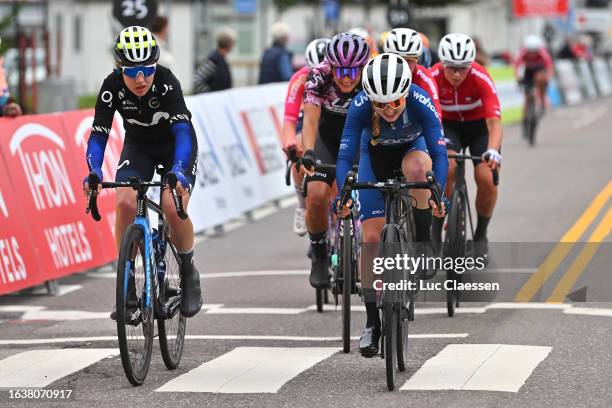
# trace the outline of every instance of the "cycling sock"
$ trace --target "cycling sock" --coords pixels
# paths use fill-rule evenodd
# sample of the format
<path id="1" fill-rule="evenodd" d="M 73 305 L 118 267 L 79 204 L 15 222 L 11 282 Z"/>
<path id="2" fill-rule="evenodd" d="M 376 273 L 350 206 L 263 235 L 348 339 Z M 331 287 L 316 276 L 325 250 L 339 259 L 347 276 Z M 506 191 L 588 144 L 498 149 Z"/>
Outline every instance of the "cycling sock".
<path id="1" fill-rule="evenodd" d="M 309 231 L 310 242 L 313 247 L 321 246 L 322 245 L 326 245 L 327 241 L 327 231 L 322 231 L 324 232 L 316 233 L 310 233 Z"/>
<path id="2" fill-rule="evenodd" d="M 431 242 L 431 236 L 430 229 L 431 231 L 432 218 L 431 209 L 420 209 L 413 207 L 413 213 L 415 222 L 416 232 L 416 242 Z"/>
<path id="3" fill-rule="evenodd" d="M 365 301 L 365 305 L 367 318 L 366 327 L 371 327 L 375 326 L 380 327 L 381 324 L 379 312 L 375 300 L 376 293 L 374 289 L 367 289 L 363 288 L 363 294 Z"/>
<path id="4" fill-rule="evenodd" d="M 194 251 L 194 247 L 187 251 L 177 251 L 182 263 L 183 264 L 187 264 L 191 263 L 193 256 Z"/>
<path id="5" fill-rule="evenodd" d="M 295 190 L 298 201 L 298 208 L 305 209 L 306 207 L 306 199 L 303 195 L 303 190 L 300 185 L 295 184 L 297 185 L 294 185 Z"/>
<path id="6" fill-rule="evenodd" d="M 485 217 L 478 215 L 477 227 L 475 232 L 474 235 L 474 241 L 482 241 L 486 239 L 487 233 L 487 228 L 491 217 Z"/>

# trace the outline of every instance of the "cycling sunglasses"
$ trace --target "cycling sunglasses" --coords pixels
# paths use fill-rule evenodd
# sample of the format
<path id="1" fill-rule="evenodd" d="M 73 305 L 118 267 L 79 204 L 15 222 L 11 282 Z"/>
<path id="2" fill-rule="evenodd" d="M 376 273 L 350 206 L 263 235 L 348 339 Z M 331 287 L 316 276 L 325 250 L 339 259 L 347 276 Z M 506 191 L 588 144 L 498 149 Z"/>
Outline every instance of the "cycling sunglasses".
<path id="1" fill-rule="evenodd" d="M 394 111 L 404 106 L 406 102 L 405 98 L 401 98 L 395 101 L 385 103 L 381 103 L 372 101 L 373 106 L 376 108 L 384 111 L 385 110 L 389 107 Z"/>
<path id="2" fill-rule="evenodd" d="M 452 71 L 454 74 L 454 72 L 458 72 L 462 74 L 466 72 L 470 67 L 471 66 L 460 65 L 462 66 L 454 65 L 445 65 L 447 64 L 443 65 L 444 69 L 446 69 Z"/>
<path id="3" fill-rule="evenodd" d="M 152 75 L 156 72 L 156 64 L 152 64 L 154 65 L 141 66 L 125 67 L 121 67 L 123 74 L 133 79 L 135 79 L 141 72 L 145 78 Z"/>
<path id="4" fill-rule="evenodd" d="M 352 80 L 355 80 L 359 75 L 361 71 L 362 67 L 335 67 L 334 70 L 334 75 L 339 79 L 343 79 L 344 77 L 348 77 Z"/>

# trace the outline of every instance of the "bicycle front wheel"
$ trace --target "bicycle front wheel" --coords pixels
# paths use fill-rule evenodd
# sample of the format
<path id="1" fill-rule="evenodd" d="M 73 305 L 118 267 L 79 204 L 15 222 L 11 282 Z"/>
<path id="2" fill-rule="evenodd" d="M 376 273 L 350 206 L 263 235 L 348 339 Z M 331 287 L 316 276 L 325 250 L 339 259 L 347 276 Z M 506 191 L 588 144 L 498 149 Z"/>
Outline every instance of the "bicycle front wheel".
<path id="1" fill-rule="evenodd" d="M 342 296 L 342 327 L 343 349 L 344 353 L 350 353 L 350 323 L 352 283 L 352 268 L 353 270 L 352 259 L 353 253 L 351 231 L 352 226 L 350 218 L 343 220 L 342 251 L 341 267 L 342 269 L 342 285 L 343 289 Z"/>
<path id="2" fill-rule="evenodd" d="M 397 376 L 397 357 L 398 353 L 397 346 L 397 335 L 398 321 L 396 312 L 392 302 L 385 302 L 383 310 L 384 318 L 384 335 L 385 357 L 386 372 L 387 386 L 390 392 L 394 390 Z"/>
<path id="3" fill-rule="evenodd" d="M 144 235 L 142 229 L 135 225 L 129 225 L 123 237 L 118 260 L 116 290 L 117 328 L 119 347 L 123 369 L 130 383 L 136 386 L 143 384 L 148 372 L 151 356 L 154 331 L 154 313 L 153 304 L 155 289 L 151 290 L 155 283 L 151 270 L 146 271 L 145 246 Z M 150 292 L 148 296 L 150 302 L 146 301 L 148 288 Z"/>
<path id="4" fill-rule="evenodd" d="M 166 270 L 164 282 L 161 292 L 161 303 L 165 313 L 158 318 L 158 325 L 160 349 L 164 363 L 168 369 L 176 369 L 180 362 L 183 351 L 186 328 L 186 318 L 180 313 L 181 290 L 180 267 L 181 261 L 173 244 L 168 241 L 169 238 L 166 232 L 164 238 L 167 243 L 165 258 Z"/>

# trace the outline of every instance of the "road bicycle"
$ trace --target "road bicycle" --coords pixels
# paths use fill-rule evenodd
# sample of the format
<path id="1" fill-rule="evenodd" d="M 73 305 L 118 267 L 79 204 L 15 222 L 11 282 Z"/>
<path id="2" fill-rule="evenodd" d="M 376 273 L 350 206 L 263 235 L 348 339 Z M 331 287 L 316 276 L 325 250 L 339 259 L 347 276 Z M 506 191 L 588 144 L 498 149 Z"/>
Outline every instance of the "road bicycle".
<path id="1" fill-rule="evenodd" d="M 341 208 L 349 201 L 351 190 L 368 189 L 376 189 L 383 193 L 385 201 L 385 224 L 381 233 L 379 256 L 386 258 L 393 258 L 397 255 L 406 255 L 415 257 L 420 254 L 415 238 L 415 227 L 412 209 L 414 199 L 410 194 L 410 189 L 429 189 L 432 193 L 432 197 L 437 206 L 441 210 L 441 192 L 435 181 L 434 175 L 431 171 L 426 174 L 426 182 L 407 182 L 401 177 L 384 182 L 357 182 L 354 173 L 349 172 L 342 191 L 340 204 Z M 377 290 L 377 307 L 382 310 L 381 340 L 381 356 L 385 361 L 387 386 L 390 391 L 394 390 L 396 383 L 397 369 L 402 372 L 406 370 L 407 362 L 408 332 L 408 322 L 414 318 L 414 299 L 418 291 L 409 287 L 397 290 L 385 290 L 388 284 L 392 284 L 412 282 L 412 288 L 416 288 L 416 273 L 405 268 L 395 267 L 384 271 L 383 275 L 382 290 Z"/>
<path id="2" fill-rule="evenodd" d="M 463 258 L 472 256 L 474 252 L 474 226 L 465 176 L 465 160 L 477 160 L 477 163 L 483 160 L 481 156 L 475 156 L 465 155 L 463 149 L 461 154 L 449 154 L 447 158 L 456 160 L 457 165 L 455 170 L 454 183 L 454 189 L 450 200 L 450 204 L 447 214 L 447 228 L 443 247 L 444 255 L 453 258 Z M 449 317 L 453 317 L 455 312 L 455 308 L 460 306 L 460 291 L 456 290 L 446 290 L 447 304 L 447 312 Z M 463 273 L 457 273 L 453 270 L 446 270 L 446 279 L 449 281 L 463 282 Z M 493 170 L 492 173 L 494 185 L 498 185 L 499 181 L 499 174 L 497 170 Z"/>
<path id="3" fill-rule="evenodd" d="M 522 123 L 522 135 L 527 141 L 530 146 L 534 146 L 535 144 L 536 131 L 540 117 L 537 106 L 536 99 L 535 86 L 533 83 L 529 84 L 523 84 L 524 90 L 525 100 L 524 117 Z"/>
<path id="4" fill-rule="evenodd" d="M 181 302 L 182 286 L 180 274 L 181 260 L 175 247 L 169 239 L 169 228 L 162 210 L 160 193 L 159 205 L 147 198 L 147 190 L 151 187 L 162 187 L 169 185 L 177 212 L 181 219 L 186 219 L 187 215 L 183 209 L 182 202 L 176 191 L 177 178 L 174 173 L 168 172 L 164 181 L 143 181 L 137 177 L 131 177 L 128 182 L 101 182 L 95 174 L 90 174 L 88 178 L 89 190 L 87 211 L 98 222 L 101 218 L 97 206 L 97 187 L 101 184 L 102 188 L 131 188 L 137 192 L 137 213 L 133 223 L 126 230 L 122 238 L 117 267 L 116 294 L 116 319 L 118 339 L 122 365 L 126 376 L 131 384 L 135 386 L 143 384 L 149 370 L 154 336 L 154 320 L 157 320 L 160 347 L 163 360 L 168 370 L 177 368 L 182 357 L 186 327 L 186 318 L 181 313 L 179 307 Z M 148 210 L 155 212 L 158 218 L 157 229 L 151 227 L 149 219 Z M 158 174 L 163 174 L 163 168 L 157 167 Z"/>

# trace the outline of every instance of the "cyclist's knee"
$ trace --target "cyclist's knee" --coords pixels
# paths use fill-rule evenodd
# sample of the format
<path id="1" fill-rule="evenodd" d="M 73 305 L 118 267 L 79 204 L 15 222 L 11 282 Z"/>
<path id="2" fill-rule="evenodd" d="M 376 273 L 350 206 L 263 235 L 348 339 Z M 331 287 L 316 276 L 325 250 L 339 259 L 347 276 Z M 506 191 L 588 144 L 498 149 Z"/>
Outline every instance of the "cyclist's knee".
<path id="1" fill-rule="evenodd" d="M 310 183 L 308 187 L 307 200 L 307 206 L 309 210 L 316 211 L 325 211 L 328 205 L 329 193 L 329 187 L 328 187 L 322 183 Z"/>
<path id="2" fill-rule="evenodd" d="M 486 166 L 481 164 L 477 166 L 477 169 L 475 173 L 475 180 L 478 188 L 480 192 L 487 194 L 494 194 L 497 190 L 497 186 L 495 186 L 493 182 L 493 178 L 491 170 Z"/>
<path id="3" fill-rule="evenodd" d="M 117 216 L 123 219 L 133 219 L 136 214 L 136 200 L 133 196 L 125 194 L 117 194 L 116 199 L 116 206 Z"/>
<path id="4" fill-rule="evenodd" d="M 424 181 L 426 172 L 431 170 L 432 165 L 431 160 L 427 154 L 421 151 L 412 153 L 423 153 L 421 154 L 415 154 L 409 153 L 404 159 L 402 163 L 402 171 L 407 180 L 412 181 Z"/>

